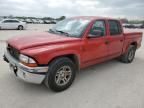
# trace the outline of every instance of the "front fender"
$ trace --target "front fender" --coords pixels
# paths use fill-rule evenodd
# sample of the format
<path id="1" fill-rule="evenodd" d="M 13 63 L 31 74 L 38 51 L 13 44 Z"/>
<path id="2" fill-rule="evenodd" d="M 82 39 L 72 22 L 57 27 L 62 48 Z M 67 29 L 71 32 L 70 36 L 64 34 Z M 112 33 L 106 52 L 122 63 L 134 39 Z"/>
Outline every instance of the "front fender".
<path id="1" fill-rule="evenodd" d="M 38 63 L 38 64 L 42 65 L 46 65 L 47 64 L 52 60 L 57 57 L 63 56 L 71 54 L 73 54 L 77 56 L 80 61 L 81 54 L 80 51 L 80 45 L 76 44 L 77 43 L 73 43 L 71 44 L 65 44 L 59 45 L 45 46 L 41 46 L 33 48 L 22 50 L 21 53 L 32 57 L 36 59 Z"/>
<path id="2" fill-rule="evenodd" d="M 73 50 L 64 50 L 62 51 L 58 51 L 50 53 L 46 53 L 38 56 L 39 57 L 36 57 L 39 62 L 39 64 L 47 64 L 54 59 L 58 57 L 64 56 L 72 54 L 78 57 L 79 61 L 80 59 L 80 54 L 77 52 Z"/>

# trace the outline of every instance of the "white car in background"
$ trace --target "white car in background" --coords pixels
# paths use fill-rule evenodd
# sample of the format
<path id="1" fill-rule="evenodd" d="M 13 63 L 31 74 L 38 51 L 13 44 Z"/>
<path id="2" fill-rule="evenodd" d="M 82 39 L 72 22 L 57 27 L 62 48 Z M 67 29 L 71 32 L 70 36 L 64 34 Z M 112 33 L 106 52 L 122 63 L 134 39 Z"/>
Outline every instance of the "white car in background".
<path id="1" fill-rule="evenodd" d="M 39 23 L 38 19 L 30 19 L 32 20 L 34 24 L 39 24 Z"/>
<path id="2" fill-rule="evenodd" d="M 26 23 L 18 20 L 16 19 L 4 19 L 0 21 L 0 29 L 16 29 L 21 30 L 26 29 Z"/>
<path id="3" fill-rule="evenodd" d="M 45 22 L 41 19 L 37 19 L 39 23 L 39 24 L 43 24 Z"/>

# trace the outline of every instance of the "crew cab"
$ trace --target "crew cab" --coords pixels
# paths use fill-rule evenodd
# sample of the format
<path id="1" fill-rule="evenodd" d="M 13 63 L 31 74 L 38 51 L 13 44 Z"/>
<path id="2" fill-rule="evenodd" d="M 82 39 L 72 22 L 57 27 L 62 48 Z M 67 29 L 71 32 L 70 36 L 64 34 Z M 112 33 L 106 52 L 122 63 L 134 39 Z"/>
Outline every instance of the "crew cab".
<path id="1" fill-rule="evenodd" d="M 75 78 L 76 74 L 80 69 L 85 68 L 92 65 L 116 58 L 120 61 L 126 63 L 130 63 L 134 60 L 136 50 L 141 46 L 142 37 L 142 33 L 140 32 L 124 33 L 122 27 L 121 22 L 115 19 L 102 17 L 83 16 L 81 17 L 77 17 L 69 18 L 59 22 L 53 27 L 46 32 L 31 34 L 20 36 L 7 40 L 7 47 L 4 56 L 4 60 L 9 63 L 10 68 L 13 73 L 19 78 L 27 82 L 40 84 L 44 81 L 45 85 L 54 91 L 62 91 L 68 88 L 73 82 Z"/>
<path id="2" fill-rule="evenodd" d="M 26 29 L 26 25 L 27 26 L 25 22 L 20 21 L 16 19 L 4 19 L 0 21 L 0 29 L 16 29 L 21 30 Z"/>

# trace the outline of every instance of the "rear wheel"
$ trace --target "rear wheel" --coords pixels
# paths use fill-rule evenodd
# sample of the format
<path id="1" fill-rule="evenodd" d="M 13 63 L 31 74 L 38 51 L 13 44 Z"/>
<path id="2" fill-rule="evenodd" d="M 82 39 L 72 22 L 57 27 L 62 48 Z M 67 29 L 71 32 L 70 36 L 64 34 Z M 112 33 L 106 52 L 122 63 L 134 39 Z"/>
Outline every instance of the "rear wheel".
<path id="1" fill-rule="evenodd" d="M 18 30 L 23 30 L 23 26 L 21 24 L 19 27 L 18 25 Z"/>
<path id="2" fill-rule="evenodd" d="M 123 55 L 120 57 L 120 61 L 126 63 L 131 63 L 134 59 L 136 50 L 136 46 L 132 45 L 130 45 L 127 52 Z"/>
<path id="3" fill-rule="evenodd" d="M 66 57 L 61 57 L 63 58 L 58 58 L 53 61 L 50 63 L 48 72 L 45 79 L 45 85 L 54 91 L 58 92 L 61 91 L 62 91 L 70 87 L 70 86 L 73 82 L 75 78 L 76 70 L 76 68 L 74 64 L 70 59 Z"/>

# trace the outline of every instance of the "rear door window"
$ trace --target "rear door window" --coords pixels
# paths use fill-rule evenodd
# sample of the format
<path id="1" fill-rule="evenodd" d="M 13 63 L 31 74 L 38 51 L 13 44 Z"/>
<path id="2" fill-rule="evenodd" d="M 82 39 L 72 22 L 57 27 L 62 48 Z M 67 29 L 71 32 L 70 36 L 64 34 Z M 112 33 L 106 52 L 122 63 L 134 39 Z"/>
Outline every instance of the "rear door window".
<path id="1" fill-rule="evenodd" d="M 113 20 L 109 20 L 108 23 L 109 23 L 109 27 L 110 35 L 113 36 L 119 35 L 122 34 L 121 26 L 120 25 L 119 21 Z"/>

